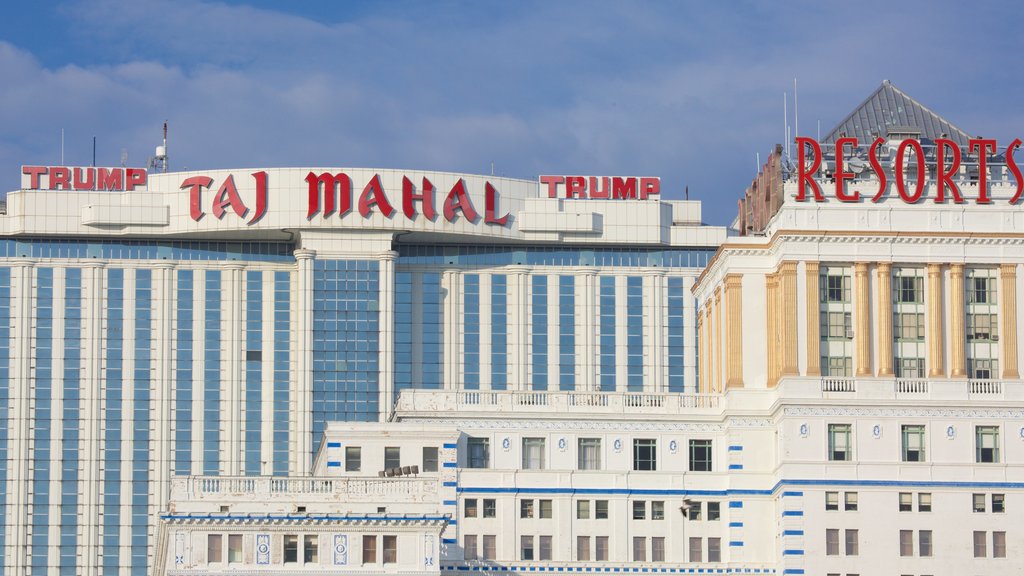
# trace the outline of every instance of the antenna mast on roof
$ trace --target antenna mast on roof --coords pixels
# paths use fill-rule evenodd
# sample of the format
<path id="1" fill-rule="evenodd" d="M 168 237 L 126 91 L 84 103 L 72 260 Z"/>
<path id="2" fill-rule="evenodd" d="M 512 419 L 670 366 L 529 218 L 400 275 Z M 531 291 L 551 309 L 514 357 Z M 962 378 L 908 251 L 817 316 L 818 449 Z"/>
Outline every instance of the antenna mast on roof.
<path id="1" fill-rule="evenodd" d="M 798 104 L 797 80 L 794 76 L 794 114 L 795 120 L 794 133 L 794 137 L 799 137 L 799 127 Z"/>
<path id="2" fill-rule="evenodd" d="M 161 172 L 168 172 L 167 135 L 168 125 L 166 120 L 163 125 L 163 138 L 162 145 L 157 146 L 155 152 L 155 156 L 149 159 L 149 169 Z"/>

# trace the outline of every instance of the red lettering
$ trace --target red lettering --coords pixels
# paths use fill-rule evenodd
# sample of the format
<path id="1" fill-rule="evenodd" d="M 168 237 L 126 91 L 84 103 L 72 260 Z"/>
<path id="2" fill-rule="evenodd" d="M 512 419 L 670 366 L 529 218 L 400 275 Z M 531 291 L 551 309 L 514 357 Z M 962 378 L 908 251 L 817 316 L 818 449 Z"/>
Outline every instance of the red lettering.
<path id="1" fill-rule="evenodd" d="M 640 179 L 640 199 L 647 199 L 649 195 L 660 195 L 660 178 L 645 177 Z"/>
<path id="2" fill-rule="evenodd" d="M 597 199 L 606 199 L 610 197 L 611 191 L 611 179 L 608 177 L 601 177 L 602 188 L 598 188 L 597 183 L 597 177 L 590 177 L 590 198 Z"/>
<path id="3" fill-rule="evenodd" d="M 473 222 L 477 220 L 478 216 L 466 191 L 463 180 L 460 178 L 453 187 L 447 196 L 444 202 L 443 211 L 445 219 L 450 222 L 454 222 L 455 212 L 461 210 L 468 221 Z"/>
<path id="4" fill-rule="evenodd" d="M 897 150 L 895 170 L 895 177 L 897 190 L 901 198 L 908 203 L 916 203 L 921 197 L 925 182 L 925 176 L 924 153 L 920 143 L 916 140 L 908 139 L 901 142 Z M 908 195 L 904 178 L 904 158 L 908 148 L 913 148 L 916 155 L 917 176 L 915 190 L 914 194 Z"/>
<path id="5" fill-rule="evenodd" d="M 869 161 L 879 180 L 879 187 L 876 194 L 871 201 L 877 203 L 881 198 L 885 192 L 887 181 L 887 175 L 878 157 L 878 151 L 881 145 L 886 142 L 882 137 L 877 137 L 870 147 L 869 154 Z"/>
<path id="6" fill-rule="evenodd" d="M 996 140 L 992 139 L 970 139 L 968 143 L 968 148 L 969 152 L 978 153 L 978 164 L 979 168 L 978 183 L 979 195 L 977 201 L 978 204 L 990 204 L 991 200 L 988 194 L 987 183 L 987 161 L 989 152 L 994 154 L 996 149 Z"/>
<path id="7" fill-rule="evenodd" d="M 73 188 L 76 190 L 95 190 L 95 169 L 91 168 L 81 168 L 77 167 L 73 169 Z M 83 180 L 83 172 L 88 177 Z"/>
<path id="8" fill-rule="evenodd" d="M 822 157 L 820 145 L 815 140 L 805 137 L 796 137 L 796 141 L 798 148 L 798 193 L 795 199 L 797 201 L 806 201 L 807 197 L 806 192 L 806 188 L 808 183 L 813 190 L 815 202 L 823 202 L 825 199 L 820 188 L 813 178 L 813 175 L 817 172 L 821 165 Z M 809 167 L 806 166 L 806 146 L 810 144 L 814 157 L 813 164 Z"/>
<path id="9" fill-rule="evenodd" d="M 145 186 L 147 182 L 147 173 L 145 169 L 133 168 L 125 168 L 126 176 L 126 190 L 132 191 L 137 186 Z"/>
<path id="10" fill-rule="evenodd" d="M 495 217 L 496 206 L 497 202 L 497 191 L 489 182 L 485 182 L 485 223 L 501 226 L 506 226 L 510 215 L 507 213 L 503 216 L 499 218 Z"/>
<path id="11" fill-rule="evenodd" d="M 264 171 L 260 171 L 252 174 L 256 181 L 256 208 L 254 216 L 246 225 L 251 225 L 260 220 L 265 215 L 267 207 L 268 187 L 268 174 Z"/>
<path id="12" fill-rule="evenodd" d="M 936 168 L 937 180 L 937 196 L 935 200 L 936 204 L 945 202 L 945 190 L 947 186 L 950 188 L 953 200 L 957 203 L 961 203 L 965 202 L 959 189 L 951 178 L 959 169 L 961 162 L 961 152 L 958 145 L 953 141 L 946 139 L 936 139 L 937 151 L 937 164 Z M 945 168 L 945 155 L 946 149 L 950 149 L 953 153 L 952 163 L 948 171 Z"/>
<path id="13" fill-rule="evenodd" d="M 218 219 L 222 219 L 225 212 L 225 207 L 230 205 L 233 211 L 240 217 L 244 217 L 248 210 L 242 201 L 238 193 L 233 179 L 233 175 L 229 175 L 215 195 L 212 207 L 212 213 Z"/>
<path id="14" fill-rule="evenodd" d="M 1007 148 L 1006 155 L 1007 166 L 1016 180 L 1017 185 L 1016 192 L 1009 202 L 1014 205 L 1019 199 L 1024 191 L 1024 178 L 1019 167 L 1014 158 L 1014 152 L 1021 146 L 1022 142 L 1020 138 L 1016 138 Z"/>
<path id="15" fill-rule="evenodd" d="M 850 145 L 856 149 L 859 140 L 855 137 L 845 137 L 836 139 L 835 146 L 835 169 L 834 173 L 836 198 L 842 202 L 858 202 L 860 198 L 859 190 L 848 194 L 846 190 L 845 181 L 850 180 L 854 177 L 853 173 L 844 170 L 844 164 L 845 146 Z"/>
<path id="16" fill-rule="evenodd" d="M 557 185 L 564 181 L 563 177 L 559 176 L 540 176 L 540 181 L 542 185 L 547 183 L 548 187 L 548 194 L 549 198 L 553 198 L 557 197 Z"/>
<path id="17" fill-rule="evenodd" d="M 69 168 L 63 167 L 51 167 L 49 174 L 49 189 L 54 190 L 58 189 L 59 186 L 63 186 L 63 189 L 68 190 L 71 188 L 70 180 L 71 174 Z"/>
<path id="18" fill-rule="evenodd" d="M 28 189 L 39 189 L 40 185 L 40 176 L 47 173 L 47 168 L 42 166 L 22 166 L 22 175 L 29 175 L 30 179 Z"/>
<path id="19" fill-rule="evenodd" d="M 124 190 L 123 179 L 123 170 L 120 168 L 106 169 L 108 168 L 99 168 L 97 172 L 97 190 Z"/>
<path id="20" fill-rule="evenodd" d="M 422 205 L 424 217 L 431 221 L 435 220 L 436 216 L 434 205 L 434 185 L 425 177 L 423 178 L 422 193 L 415 194 L 415 187 L 408 177 L 403 176 L 403 211 L 406 217 L 410 219 L 414 219 L 416 212 L 413 202 L 419 200 Z"/>
<path id="21" fill-rule="evenodd" d="M 180 190 L 189 189 L 190 203 L 190 216 L 194 221 L 198 221 L 203 217 L 204 213 L 201 209 L 201 192 L 202 188 L 207 188 L 212 185 L 213 179 L 206 176 L 195 176 L 186 179 L 181 183 Z"/>
<path id="22" fill-rule="evenodd" d="M 570 199 L 575 197 L 586 198 L 586 177 L 565 177 L 566 196 L 565 197 Z"/>
<path id="23" fill-rule="evenodd" d="M 320 191 L 322 186 L 324 199 L 323 217 L 325 218 L 335 211 L 336 199 L 336 193 L 340 192 L 340 205 L 339 216 L 344 216 L 351 208 L 351 180 L 346 174 L 340 173 L 333 175 L 325 172 L 317 176 L 313 172 L 309 172 L 305 179 L 308 185 L 308 202 L 307 219 L 311 219 L 314 214 L 320 209 Z"/>
<path id="24" fill-rule="evenodd" d="M 636 199 L 637 195 L 637 189 L 636 191 L 637 182 L 637 178 L 622 178 L 616 177 L 612 179 L 612 198 L 617 199 L 625 199 L 629 198 Z"/>
<path id="25" fill-rule="evenodd" d="M 360 196 L 358 209 L 360 214 L 366 219 L 370 216 L 371 206 L 376 205 L 385 217 L 389 217 L 394 213 L 394 209 L 389 202 L 385 194 L 378 174 L 375 174 L 364 188 Z"/>

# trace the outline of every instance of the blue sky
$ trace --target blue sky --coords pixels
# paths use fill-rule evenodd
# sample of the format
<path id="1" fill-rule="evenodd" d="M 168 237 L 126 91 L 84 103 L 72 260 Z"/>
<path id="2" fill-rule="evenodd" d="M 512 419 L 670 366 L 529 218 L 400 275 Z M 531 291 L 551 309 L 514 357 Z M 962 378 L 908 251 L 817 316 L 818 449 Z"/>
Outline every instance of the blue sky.
<path id="1" fill-rule="evenodd" d="M 664 197 L 703 199 L 705 222 L 727 225 L 735 214 L 735 203 L 756 173 L 755 158 L 783 140 L 783 95 L 799 79 L 800 133 L 815 137 L 819 120 L 823 134 L 886 79 L 972 134 L 997 138 L 1002 144 L 1024 134 L 1022 51 L 1019 41 L 1024 4 L 1017 2 L 704 2 L 522 1 L 252 2 L 71 0 L 66 2 L 18 2 L 5 6 L 0 32 L 0 190 L 19 187 L 19 165 L 59 162 L 61 129 L 65 130 L 65 164 L 90 165 L 95 135 L 98 165 L 118 165 L 124 148 L 132 165 L 144 165 L 168 119 L 172 170 L 266 166 L 357 166 L 490 173 L 531 179 L 540 174 L 654 175 L 662 177 Z"/>

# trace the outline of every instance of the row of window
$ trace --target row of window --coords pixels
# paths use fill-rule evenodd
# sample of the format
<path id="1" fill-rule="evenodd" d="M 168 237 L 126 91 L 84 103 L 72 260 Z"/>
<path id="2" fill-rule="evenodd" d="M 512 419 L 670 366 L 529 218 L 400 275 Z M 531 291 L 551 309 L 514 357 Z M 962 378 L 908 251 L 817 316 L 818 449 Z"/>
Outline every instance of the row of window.
<path id="1" fill-rule="evenodd" d="M 704 519 L 704 509 L 707 521 L 716 521 L 721 519 L 721 503 L 716 501 L 700 502 L 686 500 L 680 510 L 688 520 L 697 521 Z M 521 499 L 519 502 L 520 518 L 529 519 L 551 519 L 553 515 L 553 501 L 549 499 Z M 583 520 L 595 519 L 600 520 L 609 519 L 609 500 L 576 500 L 576 519 Z M 648 520 L 648 510 L 650 520 L 663 520 L 665 516 L 665 501 L 659 500 L 650 501 L 642 500 L 633 500 L 631 506 L 632 520 Z M 464 499 L 463 514 L 465 518 L 497 518 L 497 499 L 471 499 Z"/>
<path id="2" fill-rule="evenodd" d="M 926 425 L 901 425 L 901 461 L 906 462 L 926 462 Z M 853 461 L 852 424 L 828 424 L 828 460 L 833 461 Z M 999 440 L 1000 426 L 985 426 L 975 426 L 975 437 L 976 463 L 1000 463 Z"/>
<path id="3" fill-rule="evenodd" d="M 688 471 L 713 472 L 713 441 L 708 439 L 690 439 L 688 445 Z M 602 470 L 602 438 L 579 438 L 577 444 L 577 469 L 582 470 Z M 656 471 L 658 467 L 658 448 L 656 439 L 633 439 L 633 471 Z M 546 469 L 546 438 L 527 437 L 522 439 L 522 469 L 529 470 Z M 471 437 L 467 441 L 467 451 L 466 468 L 490 468 L 490 443 L 488 438 Z"/>
<path id="4" fill-rule="evenodd" d="M 994 513 L 1005 513 L 1005 494 L 999 493 L 987 494 L 975 492 L 972 496 L 972 510 L 977 513 L 984 513 L 988 510 Z M 900 512 L 907 512 L 914 511 L 915 494 L 910 492 L 899 492 L 898 497 L 898 508 Z M 917 512 L 932 512 L 932 493 L 921 492 L 916 494 Z M 858 511 L 858 492 L 853 492 L 842 492 L 843 510 L 848 511 Z M 825 511 L 838 511 L 840 507 L 840 492 L 828 491 L 825 495 Z M 989 502 L 991 507 L 986 507 Z"/>
<path id="5" fill-rule="evenodd" d="M 280 556 L 284 564 L 319 563 L 319 535 L 284 534 L 281 541 Z M 207 563 L 243 563 L 243 534 L 207 534 Z M 393 535 L 363 535 L 362 540 L 362 563 L 378 563 L 378 549 L 381 563 L 388 564 L 397 562 L 397 536 Z"/>
<path id="6" fill-rule="evenodd" d="M 821 303 L 847 303 L 851 301 L 851 289 L 852 279 L 847 268 L 831 266 L 822 268 L 819 286 L 819 297 Z M 892 297 L 897 304 L 919 304 L 924 302 L 924 283 L 923 270 L 918 268 L 910 269 L 895 269 Z M 994 269 L 970 269 L 965 284 L 966 304 L 996 304 L 997 282 Z"/>
<path id="7" fill-rule="evenodd" d="M 924 341 L 926 337 L 924 314 L 917 312 L 894 312 L 893 317 L 893 338 L 897 341 Z M 966 340 L 971 341 L 990 341 L 995 342 L 999 341 L 998 318 L 996 313 L 973 313 L 966 313 Z M 854 337 L 851 312 L 830 310 L 821 313 L 820 333 L 822 338 L 832 340 L 850 340 Z"/>
<path id="8" fill-rule="evenodd" d="M 632 538 L 631 559 L 635 562 L 664 562 L 666 558 L 665 537 L 648 537 L 638 536 Z M 520 539 L 520 561 L 551 561 L 553 552 L 553 535 L 522 535 Z M 608 536 L 576 536 L 576 561 L 608 561 L 610 544 Z M 464 535 L 463 540 L 464 556 L 466 560 L 496 560 L 496 535 Z M 692 537 L 688 539 L 688 562 L 704 562 L 706 549 L 706 561 L 714 563 L 721 562 L 721 539 L 716 537 L 704 538 Z"/>
<path id="9" fill-rule="evenodd" d="M 439 464 L 438 448 L 434 446 L 426 446 L 421 449 L 420 472 L 437 472 Z M 347 446 L 345 450 L 345 472 L 359 472 L 362 468 L 362 448 L 357 446 Z M 402 467 L 401 447 L 384 447 L 384 470 Z"/>

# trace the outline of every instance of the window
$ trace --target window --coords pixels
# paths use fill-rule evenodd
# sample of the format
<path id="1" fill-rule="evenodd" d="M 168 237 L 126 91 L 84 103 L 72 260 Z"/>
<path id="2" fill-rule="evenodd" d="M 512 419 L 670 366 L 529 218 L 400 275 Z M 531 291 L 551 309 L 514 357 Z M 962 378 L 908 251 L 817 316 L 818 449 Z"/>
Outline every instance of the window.
<path id="1" fill-rule="evenodd" d="M 905 462 L 921 462 L 925 461 L 925 425 L 904 425 L 901 427 L 902 437 L 902 460 Z"/>
<path id="2" fill-rule="evenodd" d="M 609 515 L 608 510 L 608 500 L 595 500 L 595 513 L 594 515 L 595 519 L 608 519 Z"/>
<path id="3" fill-rule="evenodd" d="M 348 472 L 356 472 L 361 471 L 361 447 L 346 447 L 345 452 L 345 470 Z"/>
<path id="4" fill-rule="evenodd" d="M 528 560 L 534 560 L 534 543 L 533 536 L 521 536 L 521 560 L 527 561 Z"/>
<path id="5" fill-rule="evenodd" d="M 925 377 L 925 362 L 923 358 L 913 357 L 897 357 L 895 360 L 895 377 L 902 378 L 912 379 Z"/>
<path id="6" fill-rule="evenodd" d="M 923 313 L 907 312 L 898 312 L 893 314 L 894 322 L 894 336 L 897 341 L 923 341 L 925 338 L 925 323 Z M 904 375 L 903 377 L 920 377 L 914 376 Z"/>
<path id="7" fill-rule="evenodd" d="M 822 357 L 821 366 L 825 372 L 821 375 L 826 376 L 849 377 L 852 375 L 852 358 L 848 356 L 837 356 L 833 357 Z"/>
<path id="8" fill-rule="evenodd" d="M 985 494 L 976 494 L 978 493 L 972 495 L 973 505 L 973 512 L 978 513 L 984 513 L 986 510 L 986 498 Z"/>
<path id="9" fill-rule="evenodd" d="M 552 560 L 552 536 L 548 535 L 539 537 L 539 560 Z"/>
<path id="10" fill-rule="evenodd" d="M 714 501 L 707 503 L 707 521 L 716 521 L 720 520 L 721 513 L 720 512 L 720 502 Z"/>
<path id="11" fill-rule="evenodd" d="M 481 469 L 489 467 L 489 438 L 479 438 L 471 437 L 467 439 L 468 458 L 467 467 L 472 468 Z"/>
<path id="12" fill-rule="evenodd" d="M 523 438 L 522 443 L 522 469 L 545 469 L 545 438 Z"/>
<path id="13" fill-rule="evenodd" d="M 207 559 L 208 563 L 219 563 L 223 561 L 222 550 L 223 543 L 221 534 L 208 534 L 207 541 Z"/>
<path id="14" fill-rule="evenodd" d="M 228 536 L 228 563 L 238 563 L 242 562 L 242 556 L 243 536 L 240 534 L 232 534 Z"/>
<path id="15" fill-rule="evenodd" d="M 632 518 L 635 520 L 644 520 L 646 517 L 646 501 L 632 501 Z"/>
<path id="16" fill-rule="evenodd" d="M 464 518 L 476 518 L 478 515 L 478 503 L 477 499 L 466 499 L 464 502 Z"/>
<path id="17" fill-rule="evenodd" d="M 703 562 L 702 549 L 702 539 L 699 537 L 689 537 L 689 550 L 690 562 Z"/>
<path id="18" fill-rule="evenodd" d="M 845 532 L 845 554 L 848 556 L 856 556 L 859 552 L 859 534 L 857 529 L 847 529 Z"/>
<path id="19" fill-rule="evenodd" d="M 651 520 L 663 520 L 665 516 L 664 501 L 651 501 Z"/>
<path id="20" fill-rule="evenodd" d="M 464 552 L 464 558 L 467 560 L 475 560 L 478 558 L 477 549 L 477 535 L 465 535 L 463 544 Z"/>
<path id="21" fill-rule="evenodd" d="M 633 537 L 633 541 L 632 558 L 634 562 L 642 562 L 646 561 L 646 537 Z"/>
<path id="22" fill-rule="evenodd" d="M 975 379 L 992 379 L 998 371 L 998 361 L 995 359 L 975 359 L 973 358 L 968 360 L 968 373 L 970 378 Z"/>
<path id="23" fill-rule="evenodd" d="M 932 497 L 931 493 L 918 493 L 918 512 L 931 512 L 932 508 Z"/>
<path id="24" fill-rule="evenodd" d="M 400 447 L 384 447 L 384 468 L 387 469 L 401 467 L 400 451 Z"/>
<path id="25" fill-rule="evenodd" d="M 392 564 L 397 563 L 397 536 L 393 535 L 385 535 L 382 537 L 383 543 L 383 564 Z"/>
<path id="26" fill-rule="evenodd" d="M 552 500 L 548 499 L 539 500 L 539 518 L 544 519 L 551 519 L 553 515 L 553 507 Z"/>
<path id="27" fill-rule="evenodd" d="M 590 544 L 591 538 L 588 536 L 577 536 L 577 544 L 576 548 L 577 556 L 577 561 L 590 561 L 590 556 L 591 546 Z"/>
<path id="28" fill-rule="evenodd" d="M 992 548 L 993 552 L 993 558 L 1006 558 L 1006 533 L 1003 531 L 994 531 L 993 534 Z"/>
<path id="29" fill-rule="evenodd" d="M 525 499 L 520 501 L 520 518 L 534 518 L 534 500 L 530 499 Z"/>
<path id="30" fill-rule="evenodd" d="M 609 541 L 609 536 L 597 536 L 595 539 L 595 561 L 608 561 Z"/>
<path id="31" fill-rule="evenodd" d="M 433 446 L 422 447 L 422 472 L 438 472 L 438 447 Z"/>
<path id="32" fill-rule="evenodd" d="M 908 492 L 900 492 L 899 495 L 899 511 L 903 512 L 907 512 L 912 511 L 912 498 L 913 494 Z"/>
<path id="33" fill-rule="evenodd" d="M 708 562 L 721 562 L 721 539 L 717 537 L 708 538 Z"/>
<path id="34" fill-rule="evenodd" d="M 839 492 L 825 492 L 825 511 L 838 511 L 839 507 Z"/>
<path id="35" fill-rule="evenodd" d="M 994 313 L 979 313 L 973 312 L 967 314 L 967 341 L 998 341 L 998 316 Z M 990 376 L 973 376 L 977 378 L 990 378 Z"/>
<path id="36" fill-rule="evenodd" d="M 849 461 L 852 459 L 851 446 L 851 425 L 847 424 L 828 424 L 828 439 L 829 461 Z"/>
<path id="37" fill-rule="evenodd" d="M 821 284 L 822 287 L 821 302 L 850 302 L 850 277 L 845 275 L 825 274 L 824 280 Z"/>
<path id="38" fill-rule="evenodd" d="M 633 446 L 633 470 L 638 471 L 653 471 L 657 470 L 657 459 L 656 440 L 652 439 L 634 439 Z"/>
<path id="39" fill-rule="evenodd" d="M 919 556 L 924 557 L 931 557 L 933 553 L 932 550 L 932 530 L 920 530 L 918 534 L 919 538 L 918 540 L 919 548 Z"/>
<path id="40" fill-rule="evenodd" d="M 701 471 L 708 472 L 712 471 L 712 440 L 689 440 L 689 471 Z"/>
<path id="41" fill-rule="evenodd" d="M 665 562 L 665 537 L 652 537 L 651 542 L 651 561 L 656 562 Z"/>
<path id="42" fill-rule="evenodd" d="M 1004 494 L 992 494 L 991 499 L 991 509 L 993 513 L 1001 513 L 1005 512 L 1005 498 Z"/>
<path id="43" fill-rule="evenodd" d="M 852 327 L 852 317 L 850 312 L 834 311 L 830 311 L 822 314 L 823 325 L 821 327 L 821 332 L 827 339 L 840 340 L 847 340 L 852 339 L 853 332 Z"/>
<path id="44" fill-rule="evenodd" d="M 576 509 L 577 514 L 576 515 L 577 519 L 590 519 L 590 500 L 580 500 L 575 504 L 577 504 Z"/>
<path id="45" fill-rule="evenodd" d="M 483 549 L 482 560 L 494 560 L 496 557 L 496 535 L 483 535 Z"/>
<path id="46" fill-rule="evenodd" d="M 578 466 L 579 470 L 601 470 L 601 438 L 580 438 L 578 441 Z"/>
<path id="47" fill-rule="evenodd" d="M 283 563 L 298 563 L 298 536 L 296 535 L 286 534 L 283 539 Z"/>
<path id="48" fill-rule="evenodd" d="M 997 463 L 1000 461 L 999 456 L 999 426 L 976 426 L 976 461 L 979 463 Z"/>
<path id="49" fill-rule="evenodd" d="M 483 499 L 483 518 L 496 518 L 496 499 Z"/>
<path id="50" fill-rule="evenodd" d="M 694 502 L 686 509 L 687 515 L 687 519 L 693 521 L 700 521 L 702 518 L 702 502 Z"/>
<path id="51" fill-rule="evenodd" d="M 858 508 L 858 492 L 846 492 L 844 495 L 844 511 L 856 511 Z"/>
<path id="52" fill-rule="evenodd" d="M 826 555 L 839 555 L 839 529 L 826 529 Z"/>
<path id="53" fill-rule="evenodd" d="M 900 530 L 899 534 L 900 540 L 900 556 L 903 557 L 913 556 L 913 530 Z"/>
<path id="54" fill-rule="evenodd" d="M 377 562 L 377 537 L 374 535 L 364 535 L 362 538 L 362 561 L 364 564 Z"/>
<path id="55" fill-rule="evenodd" d="M 994 295 L 995 289 L 994 278 L 982 277 L 969 277 L 967 283 L 968 303 L 995 303 Z M 984 272 L 983 271 L 971 271 L 975 273 Z"/>
<path id="56" fill-rule="evenodd" d="M 923 303 L 923 277 L 919 276 L 901 276 L 896 278 L 896 301 L 899 303 Z"/>
<path id="57" fill-rule="evenodd" d="M 979 558 L 983 558 L 987 556 L 986 532 L 982 531 L 973 531 L 973 543 L 974 557 Z"/>

